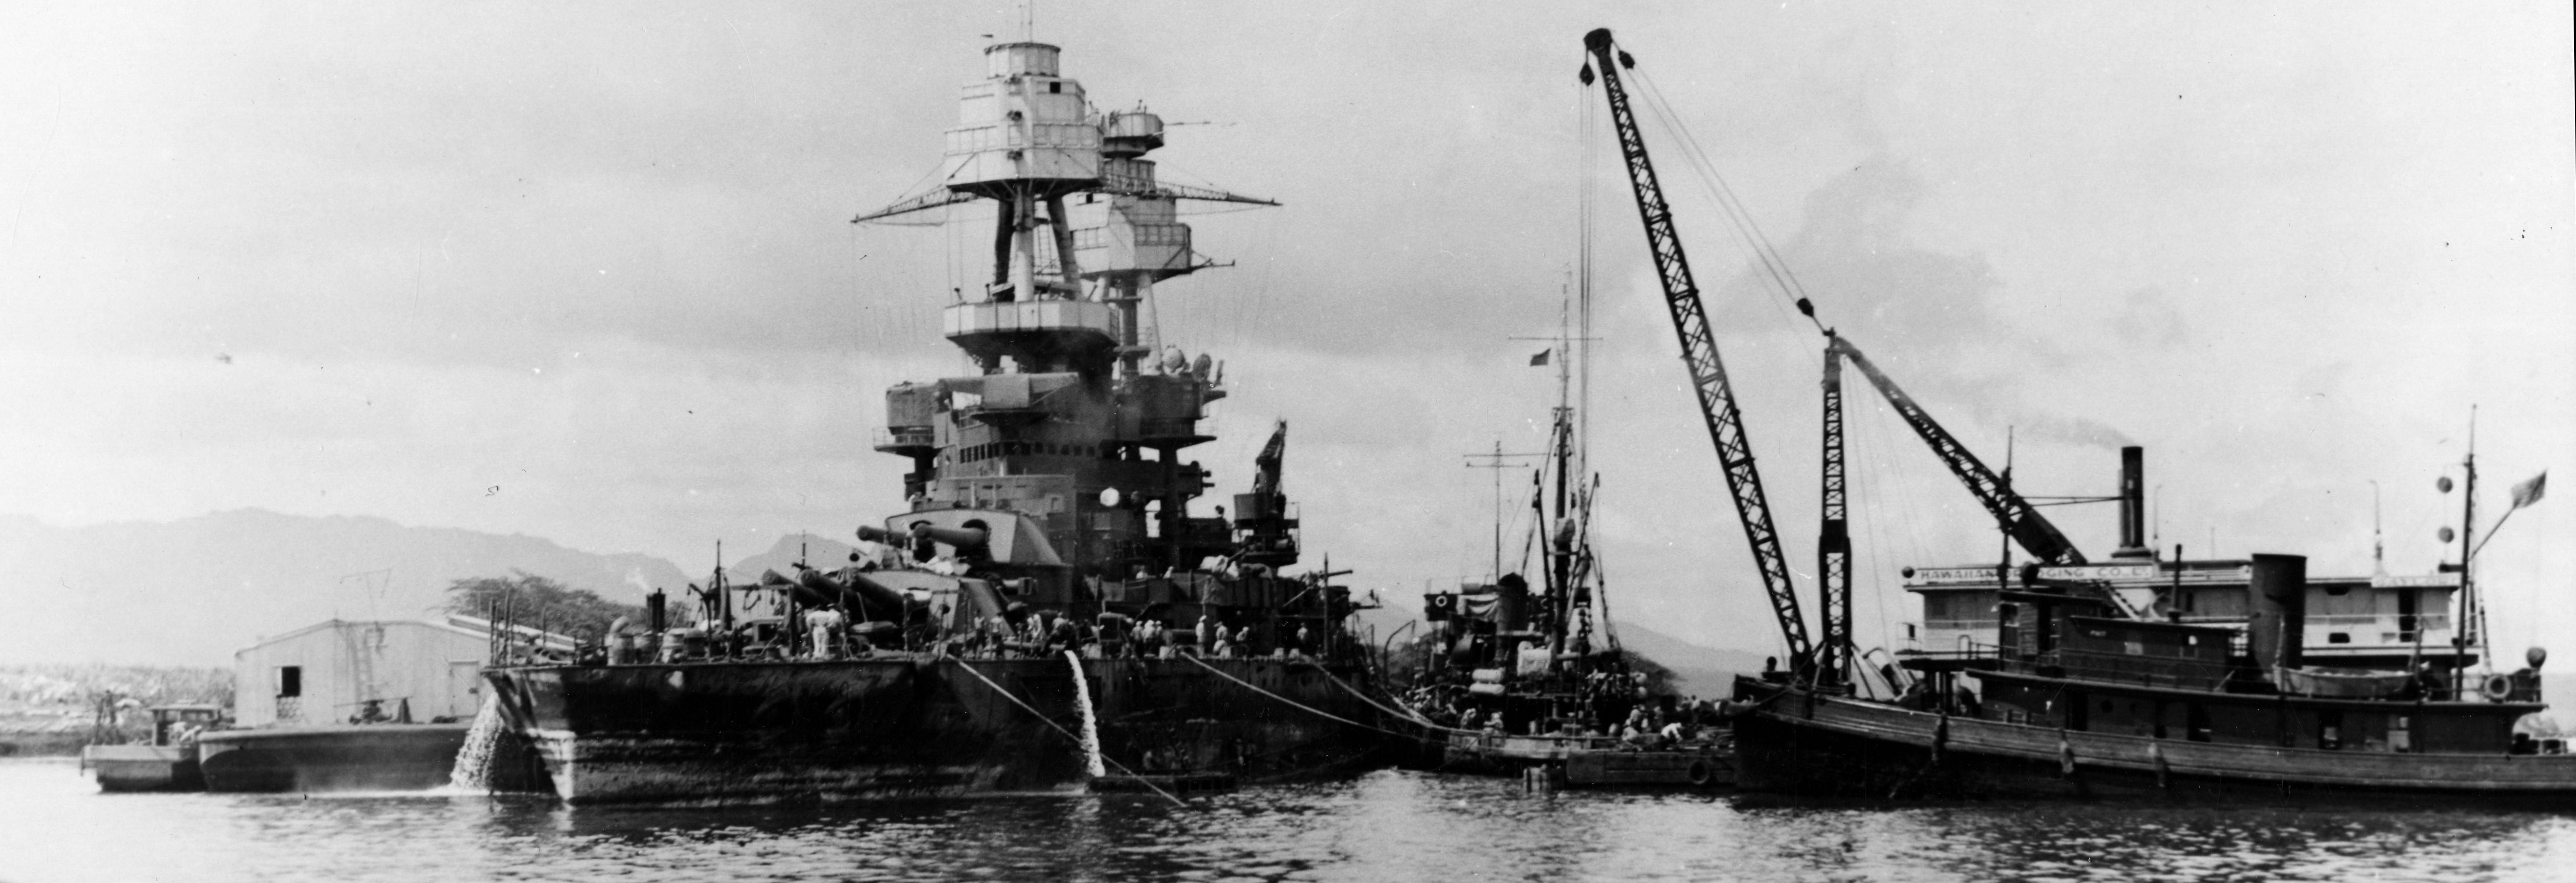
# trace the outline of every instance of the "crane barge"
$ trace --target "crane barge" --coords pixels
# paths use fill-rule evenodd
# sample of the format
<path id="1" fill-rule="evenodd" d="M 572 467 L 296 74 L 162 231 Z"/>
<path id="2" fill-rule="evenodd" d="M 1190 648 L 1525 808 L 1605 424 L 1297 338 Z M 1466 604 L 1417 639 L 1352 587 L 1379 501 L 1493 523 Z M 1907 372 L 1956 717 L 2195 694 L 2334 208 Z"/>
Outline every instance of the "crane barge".
<path id="1" fill-rule="evenodd" d="M 2192 799 L 2244 796 L 2497 801 L 2576 807 L 2576 755 L 2546 752 L 2518 723 L 2542 710 L 2539 673 L 2547 653 L 2533 647 L 2522 670 L 2483 677 L 2474 693 L 2445 686 L 2457 677 L 2432 667 L 2448 637 L 2451 672 L 2469 663 L 2470 639 L 2426 610 L 2465 583 L 2471 557 L 2430 578 L 2310 579 L 2303 555 L 2258 554 L 2236 561 L 2161 561 L 2141 540 L 2140 453 L 2123 449 L 2121 544 L 2111 561 L 2097 564 L 1945 429 L 1857 348 L 1827 328 L 1819 544 L 1823 639 L 1811 646 L 1740 419 L 1682 248 L 1619 76 L 1635 59 L 1602 28 L 1585 35 L 1584 83 L 1601 82 L 1664 295 L 1775 618 L 1792 651 L 1790 671 L 1737 678 L 1732 709 L 1738 785 L 1745 789 L 1872 796 L 2051 796 Z M 2004 565 L 1906 572 L 1912 588 L 1983 579 L 1993 601 L 1984 640 L 1939 660 L 1909 660 L 1909 667 L 1932 674 L 1895 699 L 1855 696 L 1850 679 L 1850 546 L 1840 367 L 1848 359 L 1995 518 L 2001 532 L 2035 558 L 2014 574 Z M 2383 659 L 2332 650 L 2352 637 L 2308 616 L 2311 606 L 2332 609 L 2357 588 L 2405 602 L 2379 649 L 2411 640 L 2417 652 L 2391 671 L 2315 666 L 2319 659 Z M 2311 656 L 2307 637 L 2322 624 L 2329 646 Z M 2537 480 L 2517 490 L 2517 506 L 2538 500 Z"/>

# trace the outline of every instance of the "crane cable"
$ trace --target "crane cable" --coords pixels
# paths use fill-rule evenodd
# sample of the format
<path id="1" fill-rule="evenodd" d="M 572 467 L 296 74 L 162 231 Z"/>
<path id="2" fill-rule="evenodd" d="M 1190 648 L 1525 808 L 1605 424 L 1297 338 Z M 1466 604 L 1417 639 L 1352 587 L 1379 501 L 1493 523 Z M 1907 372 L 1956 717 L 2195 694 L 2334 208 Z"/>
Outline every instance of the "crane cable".
<path id="1" fill-rule="evenodd" d="M 1685 164 L 1705 195 L 1719 207 L 1740 244 L 1750 253 L 1782 301 L 1796 302 L 1810 300 L 1804 286 L 1708 156 L 1705 149 L 1673 108 L 1653 78 L 1645 72 L 1630 68 L 1633 78 L 1645 87 L 1643 93 L 1647 109 L 1670 134 Z"/>

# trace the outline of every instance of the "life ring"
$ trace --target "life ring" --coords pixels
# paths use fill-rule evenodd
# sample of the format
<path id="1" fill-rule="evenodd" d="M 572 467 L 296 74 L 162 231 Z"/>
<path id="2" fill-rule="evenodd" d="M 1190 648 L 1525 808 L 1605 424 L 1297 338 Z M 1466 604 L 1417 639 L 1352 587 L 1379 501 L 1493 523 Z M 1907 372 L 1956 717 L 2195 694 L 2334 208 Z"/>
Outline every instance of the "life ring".
<path id="1" fill-rule="evenodd" d="M 1444 620 L 1453 617 L 1458 596 L 1448 593 L 1438 593 L 1428 596 L 1426 618 L 1433 620 Z"/>
<path id="2" fill-rule="evenodd" d="M 1707 786 L 1714 780 L 1714 769 L 1706 760 L 1694 760 L 1686 770 L 1685 777 L 1689 784 L 1696 786 Z"/>
<path id="3" fill-rule="evenodd" d="M 2513 688 L 2512 677 L 2503 673 L 2491 673 L 2480 682 L 2479 693 L 2490 702 L 2503 702 L 2511 695 Z"/>

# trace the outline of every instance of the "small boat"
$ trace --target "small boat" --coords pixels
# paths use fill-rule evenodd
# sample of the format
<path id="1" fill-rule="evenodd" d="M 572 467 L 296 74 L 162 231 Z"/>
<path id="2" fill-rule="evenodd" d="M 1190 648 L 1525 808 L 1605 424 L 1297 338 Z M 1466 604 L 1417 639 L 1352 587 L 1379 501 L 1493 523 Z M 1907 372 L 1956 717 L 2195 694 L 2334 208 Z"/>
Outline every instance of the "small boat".
<path id="1" fill-rule="evenodd" d="M 1528 544 L 1544 554 L 1538 587 L 1520 573 L 1502 573 L 1502 533 L 1497 527 L 1494 581 L 1424 598 L 1429 632 L 1419 643 L 1425 682 L 1409 699 L 1417 725 L 1429 731 L 1437 770 L 1522 777 L 1532 785 L 1702 787 L 1733 783 L 1735 767 L 1730 738 L 1710 710 L 1649 691 L 1647 677 L 1634 669 L 1608 618 L 1605 581 L 1595 555 L 1591 528 L 1597 478 L 1583 475 L 1584 442 L 1572 395 L 1589 352 L 1577 342 L 1591 340 L 1587 317 L 1584 328 L 1562 327 L 1557 346 L 1531 363 L 1555 365 L 1559 394 L 1548 451 L 1528 509 L 1537 515 Z M 1506 456 L 1498 447 L 1487 465 L 1500 469 Z M 1498 483 L 1496 510 L 1504 510 Z"/>
<path id="2" fill-rule="evenodd" d="M 88 745 L 82 750 L 80 769 L 93 771 L 103 792 L 197 791 L 206 788 L 200 769 L 198 738 L 201 732 L 222 722 L 223 708 L 212 704 L 174 704 L 148 708 L 153 721 L 153 734 L 149 742 L 123 745 Z"/>

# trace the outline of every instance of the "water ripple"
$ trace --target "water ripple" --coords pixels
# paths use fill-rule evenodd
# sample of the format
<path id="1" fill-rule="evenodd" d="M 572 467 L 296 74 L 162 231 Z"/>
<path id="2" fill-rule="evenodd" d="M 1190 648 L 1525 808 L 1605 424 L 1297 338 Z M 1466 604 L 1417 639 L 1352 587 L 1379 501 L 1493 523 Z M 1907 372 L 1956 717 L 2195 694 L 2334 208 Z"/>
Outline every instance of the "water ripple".
<path id="1" fill-rule="evenodd" d="M 1331 784 L 1258 788 L 1171 805 L 1155 797 L 1038 795 L 815 808 L 568 809 L 547 800 L 442 794 L 300 795 L 100 795 L 65 762 L 0 761 L 0 880 L 639 881 L 726 880 L 1255 881 L 1505 880 L 1990 881 L 2427 881 L 2576 879 L 2576 819 L 2543 813 L 2362 811 L 2285 808 L 2149 808 L 2040 803 L 1892 808 L 1782 805 L 1707 795 L 1575 794 L 1530 799 L 1510 781 L 1387 772 Z"/>

